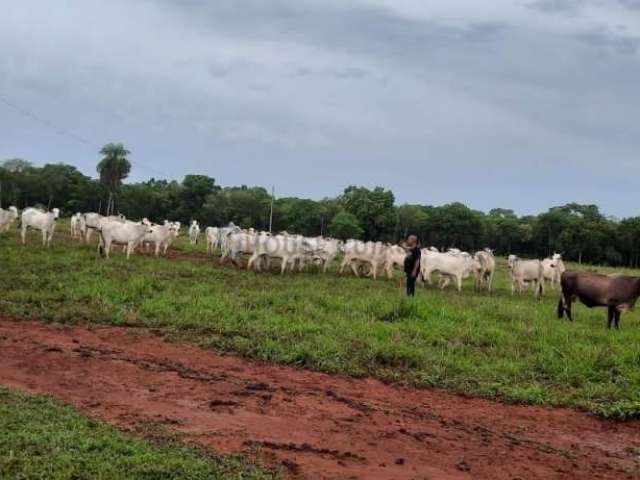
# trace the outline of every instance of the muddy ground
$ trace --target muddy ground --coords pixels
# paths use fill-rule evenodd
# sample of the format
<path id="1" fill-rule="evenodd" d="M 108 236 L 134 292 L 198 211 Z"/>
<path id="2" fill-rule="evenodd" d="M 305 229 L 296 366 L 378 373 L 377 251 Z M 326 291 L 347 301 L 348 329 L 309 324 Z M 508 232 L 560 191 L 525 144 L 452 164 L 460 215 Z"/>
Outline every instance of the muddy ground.
<path id="1" fill-rule="evenodd" d="M 640 422 L 617 423 L 601 420 L 573 410 L 509 405 L 480 399 L 468 398 L 437 390 L 414 390 L 373 380 L 329 375 L 282 366 L 257 363 L 231 355 L 224 355 L 185 344 L 169 342 L 146 329 L 104 327 L 84 328 L 0 319 L 0 384 L 36 394 L 47 394 L 74 405 L 85 413 L 129 430 L 140 431 L 151 422 L 219 452 L 245 454 L 294 478 L 429 479 L 619 479 L 640 477 Z"/>

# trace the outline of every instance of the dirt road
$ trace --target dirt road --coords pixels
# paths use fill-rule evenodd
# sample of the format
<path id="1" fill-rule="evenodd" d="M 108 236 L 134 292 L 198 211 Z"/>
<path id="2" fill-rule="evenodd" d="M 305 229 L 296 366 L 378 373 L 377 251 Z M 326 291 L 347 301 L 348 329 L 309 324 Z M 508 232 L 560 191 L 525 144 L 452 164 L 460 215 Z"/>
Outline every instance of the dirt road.
<path id="1" fill-rule="evenodd" d="M 148 330 L 110 327 L 82 328 L 0 319 L 0 384 L 39 394 L 48 394 L 72 404 L 85 413 L 135 431 L 148 422 L 160 423 L 169 430 L 184 433 L 188 439 L 226 453 L 244 453 L 283 469 L 292 478 L 433 479 L 609 479 L 636 478 L 640 471 L 640 422 L 624 423 L 605 422 L 572 410 L 507 405 L 484 400 L 466 398 L 436 390 L 417 390 L 388 385 L 374 380 L 333 376 L 286 367 L 262 364 L 177 343 L 169 343 Z"/>

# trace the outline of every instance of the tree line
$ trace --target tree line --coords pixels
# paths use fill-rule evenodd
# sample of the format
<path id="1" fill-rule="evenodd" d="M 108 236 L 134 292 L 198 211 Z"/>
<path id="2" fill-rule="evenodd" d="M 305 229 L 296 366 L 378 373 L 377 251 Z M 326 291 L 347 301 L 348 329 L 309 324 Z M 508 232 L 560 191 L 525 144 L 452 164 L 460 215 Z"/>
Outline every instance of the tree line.
<path id="1" fill-rule="evenodd" d="M 397 242 L 411 232 L 420 236 L 423 245 L 441 248 L 453 247 L 473 251 L 489 246 L 501 255 L 513 253 L 528 257 L 544 257 L 553 252 L 562 252 L 566 259 L 580 262 L 618 266 L 638 267 L 640 262 L 640 216 L 620 220 L 604 216 L 597 206 L 572 203 L 552 208 L 538 215 L 517 216 L 512 209 L 496 208 L 487 213 L 472 209 L 459 202 L 438 206 L 407 204 L 397 206 L 393 192 L 382 187 L 348 186 L 340 196 L 319 200 L 291 197 L 273 199 L 273 231 L 287 231 L 309 236 L 328 235 L 344 239 L 350 238 Z M 123 183 L 130 171 L 129 152 L 120 144 L 108 144 L 101 151 L 102 158 L 97 166 L 98 180 L 87 176 L 71 165 L 60 163 L 38 167 L 23 159 L 10 159 L 0 163 L 0 207 L 14 205 L 21 209 L 27 206 L 58 207 L 66 217 L 76 212 L 97 211 L 104 214 L 119 212 L 130 218 L 147 218 L 158 223 L 165 219 L 178 220 L 187 223 L 195 219 L 202 225 L 220 226 L 233 222 L 241 227 L 268 230 L 272 198 L 268 190 L 259 186 L 222 187 L 213 178 L 205 175 L 186 175 L 182 181 L 155 179 L 134 183 Z"/>

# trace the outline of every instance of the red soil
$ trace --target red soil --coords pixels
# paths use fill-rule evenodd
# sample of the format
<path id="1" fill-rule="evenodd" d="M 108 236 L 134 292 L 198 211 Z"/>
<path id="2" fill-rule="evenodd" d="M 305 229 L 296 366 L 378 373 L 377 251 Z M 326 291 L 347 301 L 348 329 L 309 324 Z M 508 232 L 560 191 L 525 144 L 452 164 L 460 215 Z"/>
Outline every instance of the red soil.
<path id="1" fill-rule="evenodd" d="M 72 404 L 85 413 L 127 429 L 140 430 L 149 422 L 159 423 L 172 432 L 185 434 L 187 439 L 225 453 L 242 453 L 283 469 L 287 476 L 298 478 L 427 479 L 618 479 L 640 477 L 640 422 L 620 423 L 604 421 L 573 410 L 508 405 L 481 399 L 466 398 L 438 390 L 418 390 L 383 384 L 375 380 L 333 376 L 282 366 L 262 364 L 184 344 L 168 342 L 148 330 L 110 327 L 83 328 L 0 319 L 0 384 L 36 394 L 47 394 Z"/>

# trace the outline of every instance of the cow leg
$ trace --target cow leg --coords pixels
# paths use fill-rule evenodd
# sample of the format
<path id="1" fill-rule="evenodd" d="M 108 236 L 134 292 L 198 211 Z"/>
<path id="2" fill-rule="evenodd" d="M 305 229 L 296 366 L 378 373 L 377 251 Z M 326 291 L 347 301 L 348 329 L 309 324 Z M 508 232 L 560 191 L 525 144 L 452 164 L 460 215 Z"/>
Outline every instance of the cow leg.
<path id="1" fill-rule="evenodd" d="M 564 304 L 564 299 L 562 294 L 561 296 L 558 303 L 557 310 L 557 314 L 559 319 L 561 319 L 563 318 L 565 309 Z"/>
<path id="2" fill-rule="evenodd" d="M 612 306 L 609 306 L 608 309 L 608 329 L 611 329 L 613 323 L 615 318 L 616 312 L 616 308 Z"/>
<path id="3" fill-rule="evenodd" d="M 614 318 L 616 331 L 617 330 L 619 329 L 619 323 L 621 315 L 622 312 L 617 309 L 615 309 Z"/>
<path id="4" fill-rule="evenodd" d="M 343 274 L 344 270 L 346 267 L 348 263 L 347 257 L 345 257 L 341 263 L 339 271 L 339 274 Z"/>
<path id="5" fill-rule="evenodd" d="M 329 255 L 328 257 L 323 260 L 323 273 L 327 273 L 332 263 L 335 258 L 335 255 Z"/>
<path id="6" fill-rule="evenodd" d="M 54 222 L 49 231 L 48 243 L 48 247 L 50 247 L 52 241 L 56 226 L 55 222 Z"/>
<path id="7" fill-rule="evenodd" d="M 356 265 L 356 262 L 352 261 L 350 263 L 350 267 L 352 271 L 356 277 L 359 277 L 358 269 Z"/>
<path id="8" fill-rule="evenodd" d="M 258 256 L 255 252 L 249 259 L 247 265 L 247 270 L 250 270 L 258 258 Z M 259 265 L 256 265 L 256 270 L 260 272 Z"/>
<path id="9" fill-rule="evenodd" d="M 565 311 L 569 320 L 573 322 L 572 310 L 573 298 L 570 296 L 568 299 L 565 295 Z"/>

